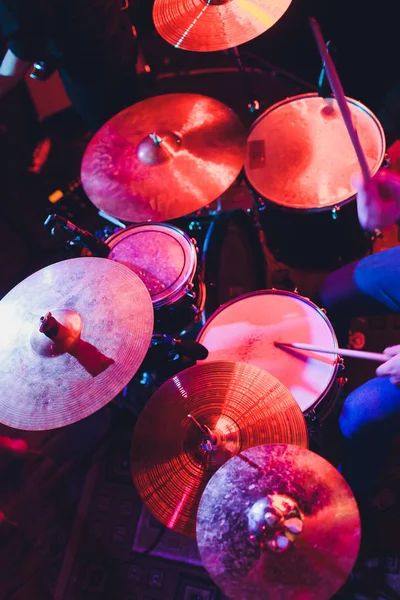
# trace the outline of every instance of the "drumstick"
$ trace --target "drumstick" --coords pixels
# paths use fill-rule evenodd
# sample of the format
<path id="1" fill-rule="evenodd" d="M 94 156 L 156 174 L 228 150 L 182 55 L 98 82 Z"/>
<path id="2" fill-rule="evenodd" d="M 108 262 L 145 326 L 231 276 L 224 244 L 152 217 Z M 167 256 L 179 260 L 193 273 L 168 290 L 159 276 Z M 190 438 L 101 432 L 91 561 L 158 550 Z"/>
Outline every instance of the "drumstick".
<path id="1" fill-rule="evenodd" d="M 363 351 L 341 348 L 331 349 L 333 348 L 325 348 L 303 343 L 289 343 L 274 341 L 275 346 L 280 347 L 280 346 L 290 348 L 305 350 L 330 354 L 336 354 L 344 356 L 382 362 L 385 362 L 391 357 L 382 353 L 378 353 Z"/>
<path id="2" fill-rule="evenodd" d="M 350 137 L 361 169 L 365 185 L 370 180 L 370 173 L 367 161 L 356 130 L 353 123 L 350 110 L 342 86 L 332 59 L 327 49 L 319 26 L 317 22 L 314 18 L 310 18 L 310 22 L 324 66 L 325 66 L 326 74 L 334 96 L 337 102 Z"/>

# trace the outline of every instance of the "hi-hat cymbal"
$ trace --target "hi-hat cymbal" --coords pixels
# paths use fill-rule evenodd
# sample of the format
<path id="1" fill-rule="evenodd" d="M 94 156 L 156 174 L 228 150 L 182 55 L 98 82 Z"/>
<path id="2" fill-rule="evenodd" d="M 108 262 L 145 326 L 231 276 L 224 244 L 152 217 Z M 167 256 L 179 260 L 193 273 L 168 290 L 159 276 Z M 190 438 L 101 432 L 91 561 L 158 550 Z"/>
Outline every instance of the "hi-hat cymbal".
<path id="1" fill-rule="evenodd" d="M 14 428 L 29 430 L 44 430 L 57 428 L 80 420 L 98 410 L 114 398 L 132 378 L 141 364 L 150 346 L 153 329 L 154 312 L 149 292 L 137 275 L 121 264 L 102 258 L 75 258 L 50 265 L 33 274 L 12 289 L 0 302 L 0 362 L 2 371 L 0 381 L 0 422 Z"/>
<path id="2" fill-rule="evenodd" d="M 185 370 L 164 383 L 153 395 L 140 415 L 134 431 L 131 450 L 131 462 L 133 478 L 142 500 L 156 517 L 166 526 L 190 537 L 195 537 L 196 514 L 201 495 L 208 481 L 216 470 L 232 456 L 247 448 L 261 443 L 282 442 L 307 446 L 307 431 L 303 414 L 290 392 L 274 377 L 265 371 L 249 364 L 224 361 L 202 363 Z"/>
<path id="3" fill-rule="evenodd" d="M 240 45 L 253 39 L 264 33 L 279 20 L 291 4 L 291 0 L 155 0 L 153 11 L 153 20 L 158 33 L 168 42 L 177 48 L 200 52 L 205 52 L 225 50 Z"/>
<path id="4" fill-rule="evenodd" d="M 215 200 L 230 187 L 239 174 L 244 162 L 246 139 L 245 129 L 234 112 L 224 104 L 212 98 L 194 94 L 168 94 L 147 99 L 124 110 L 113 117 L 94 135 L 84 154 L 81 171 L 82 182 L 86 193 L 96 207 L 117 218 L 131 222 L 162 221 L 173 219 L 192 213 Z"/>
<path id="5" fill-rule="evenodd" d="M 356 502 L 348 485 L 336 469 L 324 459 L 304 448 L 282 444 L 253 447 L 230 459 L 210 480 L 202 496 L 197 517 L 197 541 L 203 563 L 213 580 L 229 598 L 240 600 L 328 600 L 343 584 L 348 577 L 357 557 L 360 541 L 360 519 Z"/>

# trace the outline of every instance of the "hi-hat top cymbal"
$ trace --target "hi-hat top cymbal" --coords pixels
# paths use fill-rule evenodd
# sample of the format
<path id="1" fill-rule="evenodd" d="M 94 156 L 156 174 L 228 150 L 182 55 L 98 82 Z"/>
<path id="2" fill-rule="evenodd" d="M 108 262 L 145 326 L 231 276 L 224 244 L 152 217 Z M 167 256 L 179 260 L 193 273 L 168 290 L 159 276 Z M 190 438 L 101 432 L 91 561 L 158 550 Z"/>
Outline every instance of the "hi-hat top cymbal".
<path id="1" fill-rule="evenodd" d="M 120 263 L 102 258 L 75 258 L 53 264 L 33 274 L 12 289 L 0 302 L 0 363 L 1 367 L 0 388 L 0 422 L 17 429 L 34 430 L 48 430 L 71 424 L 97 411 L 115 397 L 132 378 L 143 361 L 151 342 L 154 314 L 152 302 L 147 288 L 136 274 Z"/>
<path id="2" fill-rule="evenodd" d="M 195 94 L 168 94 L 147 99 L 124 110 L 113 117 L 94 135 L 84 154 L 81 171 L 82 182 L 86 193 L 96 207 L 117 218 L 130 222 L 162 221 L 174 219 L 196 211 L 215 200 L 230 187 L 239 174 L 244 162 L 246 142 L 246 132 L 238 117 L 230 108 L 215 99 Z"/>
<path id="3" fill-rule="evenodd" d="M 290 392 L 274 377 L 265 371 L 249 364 L 224 361 L 202 363 L 185 370 L 163 384 L 150 399 L 140 415 L 133 434 L 131 453 L 131 465 L 134 482 L 143 501 L 155 516 L 166 526 L 190 537 L 194 537 L 197 510 L 201 495 L 208 481 L 218 468 L 232 456 L 249 447 L 268 442 L 285 442 L 307 447 L 307 432 L 303 414 Z"/>
<path id="4" fill-rule="evenodd" d="M 304 448 L 282 444 L 272 444 L 250 448 L 226 462 L 209 481 L 201 499 L 197 517 L 197 541 L 203 563 L 213 580 L 230 599 L 237 600 L 329 600 L 348 578 L 357 557 L 360 541 L 360 519 L 356 502 L 348 485 L 336 469 L 324 459 Z"/>
<path id="5" fill-rule="evenodd" d="M 153 20 L 158 33 L 168 42 L 177 48 L 200 52 L 205 52 L 225 50 L 240 45 L 257 37 L 274 25 L 282 16 L 291 4 L 291 0 L 155 0 L 153 11 Z"/>

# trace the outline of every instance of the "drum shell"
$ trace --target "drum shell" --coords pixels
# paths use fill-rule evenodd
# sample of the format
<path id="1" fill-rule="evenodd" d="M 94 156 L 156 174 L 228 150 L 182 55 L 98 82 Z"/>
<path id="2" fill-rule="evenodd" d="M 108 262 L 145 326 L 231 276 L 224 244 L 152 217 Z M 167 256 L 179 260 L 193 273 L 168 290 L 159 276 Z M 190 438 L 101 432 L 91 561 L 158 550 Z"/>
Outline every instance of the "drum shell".
<path id="1" fill-rule="evenodd" d="M 153 304 L 155 311 L 155 333 L 183 336 L 195 337 L 202 324 L 223 303 L 246 292 L 264 288 L 266 284 L 266 263 L 262 246 L 251 214 L 241 209 L 234 209 L 215 214 L 209 214 L 205 211 L 198 215 L 191 215 L 174 220 L 166 224 L 159 224 L 180 232 L 182 236 L 196 251 L 196 266 L 186 286 L 182 286 L 163 303 Z M 131 228 L 117 230 L 110 238 L 103 237 L 107 244 L 113 246 L 116 240 Z"/>
<path id="2" fill-rule="evenodd" d="M 334 408 L 342 383 L 340 372 L 342 361 L 338 355 L 333 354 L 317 357 L 296 351 L 284 351 L 274 347 L 274 341 L 279 341 L 316 343 L 334 350 L 338 347 L 334 330 L 324 312 L 308 299 L 289 291 L 271 289 L 245 294 L 221 306 L 207 321 L 197 336 L 197 341 L 205 346 L 209 351 L 208 360 L 232 360 L 248 362 L 266 370 L 279 379 L 293 394 L 305 415 L 324 422 Z"/>
<path id="3" fill-rule="evenodd" d="M 265 235 L 265 241 L 268 249 L 277 261 L 294 268 L 307 270 L 326 271 L 337 269 L 372 252 L 373 246 L 373 236 L 362 229 L 358 221 L 357 209 L 354 197 L 347 203 L 332 210 L 306 213 L 290 211 L 278 207 L 264 198 L 257 196 L 256 202 L 260 223 Z"/>
<path id="4" fill-rule="evenodd" d="M 336 102 L 330 98 L 321 98 L 316 94 L 303 94 L 288 98 L 270 107 L 253 124 L 248 139 L 245 166 L 246 177 L 255 197 L 260 213 L 260 221 L 265 234 L 267 246 L 276 259 L 290 266 L 308 269 L 329 269 L 336 268 L 366 254 L 372 248 L 371 237 L 364 232 L 358 222 L 356 202 L 356 191 L 351 181 L 353 176 L 359 172 L 359 166 Z M 348 98 L 348 103 L 368 160 L 371 173 L 375 173 L 383 163 L 385 156 L 385 141 L 383 129 L 375 115 L 358 101 Z"/>
<path id="5" fill-rule="evenodd" d="M 206 298 L 201 318 L 202 325 L 222 305 L 230 300 L 243 294 L 264 288 L 267 280 L 266 263 L 264 252 L 253 217 L 249 212 L 242 209 L 225 210 L 215 215 L 200 215 L 184 217 L 173 222 L 195 239 L 199 254 L 200 279 L 204 282 L 206 290 Z"/>

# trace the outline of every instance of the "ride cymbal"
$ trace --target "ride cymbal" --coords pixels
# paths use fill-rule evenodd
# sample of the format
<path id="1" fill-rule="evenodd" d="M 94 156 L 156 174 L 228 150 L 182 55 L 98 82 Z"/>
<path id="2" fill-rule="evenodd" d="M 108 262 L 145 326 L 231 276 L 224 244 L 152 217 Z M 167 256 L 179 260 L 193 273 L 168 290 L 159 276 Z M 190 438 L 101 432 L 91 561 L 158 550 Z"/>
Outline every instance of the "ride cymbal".
<path id="1" fill-rule="evenodd" d="M 360 539 L 360 519 L 356 502 L 348 485 L 336 469 L 324 459 L 304 448 L 282 444 L 253 447 L 232 458 L 217 471 L 207 485 L 201 499 L 197 517 L 197 542 L 204 566 L 223 593 L 233 600 L 328 600 L 343 584 L 349 576 L 358 554 Z"/>
<path id="2" fill-rule="evenodd" d="M 274 377 L 265 371 L 249 364 L 224 361 L 202 363 L 185 370 L 164 383 L 151 398 L 140 415 L 133 434 L 131 453 L 131 465 L 134 482 L 143 501 L 154 515 L 166 526 L 190 537 L 195 537 L 196 514 L 201 495 L 208 481 L 218 468 L 231 457 L 245 449 L 262 443 L 285 442 L 307 447 L 307 431 L 303 414 L 290 392 Z"/>
<path id="3" fill-rule="evenodd" d="M 98 410 L 114 398 L 132 378 L 143 361 L 151 342 L 154 315 L 152 302 L 146 286 L 130 269 L 116 262 L 101 258 L 75 258 L 50 265 L 33 274 L 12 289 L 0 302 L 0 362 L 2 369 L 0 384 L 0 422 L 11 427 L 28 430 L 44 430 L 57 428 L 80 420 Z"/>
<path id="4" fill-rule="evenodd" d="M 194 94 L 168 94 L 147 99 L 124 110 L 113 117 L 94 135 L 84 154 L 81 171 L 82 182 L 86 193 L 96 207 L 117 218 L 130 222 L 162 221 L 174 219 L 196 211 L 215 200 L 230 187 L 239 174 L 244 162 L 246 139 L 245 129 L 234 112 L 224 104 L 212 98 Z"/>
<path id="5" fill-rule="evenodd" d="M 240 45 L 253 39 L 262 34 L 275 24 L 283 15 L 291 4 L 291 0 L 155 0 L 153 8 L 153 20 L 158 33 L 168 42 L 177 48 L 199 52 L 205 52 L 225 50 Z"/>

